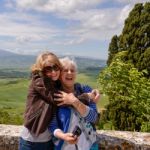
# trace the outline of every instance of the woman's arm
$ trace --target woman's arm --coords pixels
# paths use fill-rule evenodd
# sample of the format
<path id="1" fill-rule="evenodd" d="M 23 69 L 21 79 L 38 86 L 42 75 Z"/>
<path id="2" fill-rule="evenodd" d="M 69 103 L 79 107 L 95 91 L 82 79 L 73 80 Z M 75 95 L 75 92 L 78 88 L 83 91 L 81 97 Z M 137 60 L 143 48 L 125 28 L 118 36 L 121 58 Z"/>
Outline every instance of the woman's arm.
<path id="1" fill-rule="evenodd" d="M 29 88 L 29 90 L 35 89 L 34 90 L 36 91 L 28 91 L 31 92 L 35 92 L 32 94 L 34 94 L 38 95 L 42 97 L 42 101 L 43 100 L 47 103 L 54 103 L 52 95 L 52 91 L 49 89 L 47 89 L 44 83 L 44 81 L 42 77 L 36 77 L 38 78 L 33 78 L 32 81 L 31 86 L 34 88 Z M 51 84 L 50 82 L 49 84 Z"/>
<path id="2" fill-rule="evenodd" d="M 97 120 L 98 114 L 98 113 L 95 101 L 90 99 L 89 104 L 88 102 L 89 112 L 85 117 L 85 119 L 90 122 L 95 122 Z M 99 91 L 95 90 L 96 89 L 92 90 L 93 89 L 89 86 L 87 85 L 82 85 L 81 88 L 82 93 L 93 93 L 94 95 L 94 97 L 92 98 L 98 99 L 100 95 L 99 96 Z"/>
<path id="3" fill-rule="evenodd" d="M 58 106 L 67 105 L 71 105 L 79 112 L 81 116 L 85 116 L 85 114 L 86 114 L 88 110 L 88 106 L 87 106 L 81 102 L 80 101 L 73 93 L 66 93 L 62 91 L 58 92 L 60 93 L 55 93 L 54 96 L 59 97 L 54 99 L 56 102 L 57 100 L 58 105 L 57 103 Z"/>
<path id="4" fill-rule="evenodd" d="M 58 98 L 55 100 L 59 102 L 58 105 L 58 106 L 65 105 L 71 105 L 79 112 L 82 117 L 85 117 L 86 120 L 90 122 L 95 122 L 97 118 L 97 114 L 98 116 L 97 112 L 96 105 L 94 102 L 90 101 L 88 106 L 84 104 L 76 97 L 75 97 L 73 93 L 68 93 L 70 94 L 61 91 L 59 94 L 55 94 L 55 95 L 60 98 Z"/>
<path id="5" fill-rule="evenodd" d="M 53 113 L 53 118 L 48 127 L 48 131 L 49 129 L 50 133 L 54 133 L 52 134 L 57 138 L 65 141 L 69 143 L 70 144 L 76 144 L 77 142 L 77 138 L 75 135 L 74 137 L 72 133 L 64 133 L 58 126 L 58 122 L 56 116 L 56 112 L 54 115 Z"/>
<path id="6" fill-rule="evenodd" d="M 85 118 L 88 122 L 92 122 L 95 123 L 97 119 L 98 115 L 97 108 L 96 109 L 96 104 L 95 103 L 91 101 L 88 106 L 89 107 L 89 111 L 85 117 Z"/>

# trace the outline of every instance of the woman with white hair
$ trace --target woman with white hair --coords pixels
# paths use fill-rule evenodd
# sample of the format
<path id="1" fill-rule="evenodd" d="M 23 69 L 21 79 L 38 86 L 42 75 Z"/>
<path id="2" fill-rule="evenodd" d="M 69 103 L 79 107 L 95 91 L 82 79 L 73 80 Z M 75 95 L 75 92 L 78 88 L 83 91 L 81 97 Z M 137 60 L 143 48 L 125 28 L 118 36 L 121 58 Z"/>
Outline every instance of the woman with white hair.
<path id="1" fill-rule="evenodd" d="M 49 129 L 54 135 L 58 140 L 55 141 L 55 150 L 88 150 L 92 149 L 92 145 L 96 142 L 96 133 L 92 125 L 96 120 L 98 115 L 95 102 L 94 103 L 92 99 L 93 97 L 96 102 L 99 98 L 99 96 L 95 98 L 95 89 L 93 92 L 92 89 L 88 86 L 78 84 L 80 83 L 75 83 L 75 81 L 77 73 L 77 67 L 75 62 L 67 57 L 65 58 L 60 59 L 60 61 L 62 65 L 62 69 L 60 77 L 61 85 L 61 92 L 55 94 L 56 98 L 55 99 L 58 103 L 58 108 L 53 120 L 49 127 Z M 75 137 L 77 137 L 77 141 L 75 142 L 70 140 L 70 137 L 74 136 L 72 135 L 73 130 L 78 126 L 81 131 L 81 134 L 78 138 L 75 134 Z M 88 93 L 86 94 L 82 95 L 84 93 Z M 90 97 L 91 99 L 88 98 Z"/>

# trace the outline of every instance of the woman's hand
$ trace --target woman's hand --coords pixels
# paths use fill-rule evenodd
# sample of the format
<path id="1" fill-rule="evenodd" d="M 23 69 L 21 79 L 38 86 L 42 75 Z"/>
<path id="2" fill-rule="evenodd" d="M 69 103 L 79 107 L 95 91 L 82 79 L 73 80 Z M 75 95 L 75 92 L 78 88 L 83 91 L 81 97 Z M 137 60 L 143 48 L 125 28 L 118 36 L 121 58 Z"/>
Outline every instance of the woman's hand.
<path id="1" fill-rule="evenodd" d="M 93 89 L 92 92 L 88 93 L 89 97 L 89 100 L 90 98 L 93 102 L 97 103 L 98 102 L 100 98 L 100 94 L 98 90 L 99 89 Z"/>
<path id="2" fill-rule="evenodd" d="M 54 93 L 54 97 L 57 97 L 53 99 L 57 102 L 58 107 L 59 106 L 64 105 L 72 105 L 75 101 L 79 101 L 78 100 L 73 93 L 68 93 L 61 91 L 58 92 L 60 93 Z"/>
<path id="3" fill-rule="evenodd" d="M 65 133 L 61 130 L 60 129 L 56 129 L 54 132 L 54 136 L 67 142 L 70 144 L 76 144 L 78 140 L 77 136 L 74 136 L 73 133 Z"/>
<path id="4" fill-rule="evenodd" d="M 62 139 L 70 144 L 76 144 L 78 140 L 77 136 L 73 136 L 73 134 L 71 133 L 64 133 L 64 139 Z"/>
<path id="5" fill-rule="evenodd" d="M 72 93 L 66 93 L 62 91 L 58 92 L 60 93 L 55 93 L 54 96 L 58 98 L 55 98 L 53 99 L 57 102 L 57 106 L 66 105 L 70 105 L 74 107 L 80 114 L 82 116 L 84 116 L 86 114 L 87 110 L 87 106 L 83 104 L 83 103 L 79 101 L 77 97 L 74 97 L 76 96 Z"/>

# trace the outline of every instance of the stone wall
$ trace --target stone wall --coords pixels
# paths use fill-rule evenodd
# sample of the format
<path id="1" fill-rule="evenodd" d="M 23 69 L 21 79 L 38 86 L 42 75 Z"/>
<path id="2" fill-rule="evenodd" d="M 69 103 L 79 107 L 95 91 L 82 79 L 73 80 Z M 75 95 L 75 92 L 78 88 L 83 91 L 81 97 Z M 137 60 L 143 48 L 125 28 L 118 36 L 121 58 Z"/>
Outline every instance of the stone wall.
<path id="1" fill-rule="evenodd" d="M 98 132 L 99 149 L 102 150 L 150 150 L 150 133 L 129 132 L 113 131 L 103 131 L 101 130 L 96 132 Z M 0 128 L 0 150 L 17 150 L 18 148 L 18 141 L 22 126 L 8 125 L 2 125 L 1 123 Z"/>
<path id="2" fill-rule="evenodd" d="M 150 150 L 150 133 L 131 132 L 123 131 L 103 131 L 99 130 L 101 131 L 96 131 L 98 132 L 99 144 L 99 149 L 102 150 Z"/>

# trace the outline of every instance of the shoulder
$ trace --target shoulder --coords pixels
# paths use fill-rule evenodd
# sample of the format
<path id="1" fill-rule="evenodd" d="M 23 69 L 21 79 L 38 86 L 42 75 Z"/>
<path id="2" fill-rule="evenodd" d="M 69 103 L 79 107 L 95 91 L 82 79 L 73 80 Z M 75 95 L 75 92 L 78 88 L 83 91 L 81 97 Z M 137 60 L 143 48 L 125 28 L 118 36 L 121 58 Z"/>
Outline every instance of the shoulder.
<path id="1" fill-rule="evenodd" d="M 78 83 L 74 84 L 77 86 L 75 87 L 83 92 L 81 93 L 91 92 L 92 90 L 92 88 L 88 85 Z"/>

